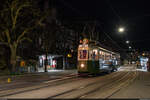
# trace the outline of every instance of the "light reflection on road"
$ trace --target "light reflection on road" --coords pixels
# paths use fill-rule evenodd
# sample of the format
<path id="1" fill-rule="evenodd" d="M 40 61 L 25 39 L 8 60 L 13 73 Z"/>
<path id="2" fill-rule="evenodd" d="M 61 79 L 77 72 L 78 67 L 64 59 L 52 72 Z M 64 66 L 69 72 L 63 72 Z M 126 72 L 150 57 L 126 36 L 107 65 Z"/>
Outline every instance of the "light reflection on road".
<path id="1" fill-rule="evenodd" d="M 136 66 L 134 65 L 124 65 L 126 66 L 122 66 L 118 68 L 118 71 L 136 71 Z"/>
<path id="2" fill-rule="evenodd" d="M 126 65 L 122 66 L 117 69 L 119 71 L 142 71 L 147 72 L 147 68 L 143 69 L 145 68 L 137 68 L 137 66 L 133 64 L 134 65 Z"/>

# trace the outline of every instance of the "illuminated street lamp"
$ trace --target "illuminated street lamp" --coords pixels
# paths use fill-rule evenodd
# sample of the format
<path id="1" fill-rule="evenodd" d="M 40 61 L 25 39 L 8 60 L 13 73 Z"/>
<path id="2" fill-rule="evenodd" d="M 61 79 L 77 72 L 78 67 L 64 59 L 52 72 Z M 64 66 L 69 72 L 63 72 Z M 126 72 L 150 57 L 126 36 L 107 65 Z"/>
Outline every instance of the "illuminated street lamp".
<path id="1" fill-rule="evenodd" d="M 117 30 L 121 33 L 124 32 L 124 28 L 122 27 L 121 27 Z"/>
<path id="2" fill-rule="evenodd" d="M 128 45 L 130 41 L 127 40 L 126 42 Z"/>
<path id="3" fill-rule="evenodd" d="M 143 56 L 145 56 L 145 53 L 142 53 Z"/>
<path id="4" fill-rule="evenodd" d="M 129 50 L 130 49 L 133 47 L 129 46 Z"/>

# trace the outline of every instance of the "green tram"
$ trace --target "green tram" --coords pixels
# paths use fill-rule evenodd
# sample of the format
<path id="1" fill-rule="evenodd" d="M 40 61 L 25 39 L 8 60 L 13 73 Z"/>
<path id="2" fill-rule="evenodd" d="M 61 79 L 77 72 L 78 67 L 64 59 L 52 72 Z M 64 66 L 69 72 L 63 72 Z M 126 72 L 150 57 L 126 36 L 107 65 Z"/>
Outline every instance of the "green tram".
<path id="1" fill-rule="evenodd" d="M 80 41 L 80 43 L 78 47 L 78 64 L 77 68 L 78 70 L 78 74 L 86 73 L 91 74 L 99 74 L 97 73 L 105 72 L 109 73 L 113 71 L 117 70 L 117 66 L 121 65 L 120 64 L 120 54 L 118 53 L 113 52 L 109 50 L 103 48 L 96 43 L 97 42 L 88 41 L 88 39 L 83 39 L 83 41 Z"/>

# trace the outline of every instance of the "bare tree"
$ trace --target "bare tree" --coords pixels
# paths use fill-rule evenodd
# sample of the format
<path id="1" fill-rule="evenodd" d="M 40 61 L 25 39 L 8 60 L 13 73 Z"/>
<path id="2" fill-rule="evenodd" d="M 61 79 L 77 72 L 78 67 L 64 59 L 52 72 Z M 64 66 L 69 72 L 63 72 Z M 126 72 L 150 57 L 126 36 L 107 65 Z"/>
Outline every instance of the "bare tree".
<path id="1" fill-rule="evenodd" d="M 13 72 L 17 71 L 16 70 L 17 48 L 20 43 L 26 40 L 31 41 L 31 39 L 29 37 L 32 32 L 30 31 L 34 29 L 39 25 L 41 25 L 41 21 L 45 18 L 43 17 L 41 17 L 40 10 L 36 8 L 36 10 L 34 5 L 33 7 L 33 4 L 31 0 L 6 0 L 4 4 L 3 5 L 2 10 L 0 12 L 0 20 L 1 24 L 0 31 L 0 43 L 1 45 L 5 45 L 9 47 L 10 49 L 11 54 L 10 57 L 10 64 Z"/>

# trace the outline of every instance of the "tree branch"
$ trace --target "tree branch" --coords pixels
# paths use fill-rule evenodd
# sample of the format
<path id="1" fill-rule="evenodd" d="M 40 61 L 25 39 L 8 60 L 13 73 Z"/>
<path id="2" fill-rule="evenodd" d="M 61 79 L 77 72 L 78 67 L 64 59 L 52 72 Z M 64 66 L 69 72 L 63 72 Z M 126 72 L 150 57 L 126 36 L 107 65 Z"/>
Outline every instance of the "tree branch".
<path id="1" fill-rule="evenodd" d="M 3 40 L 2 36 L 0 36 L 0 41 L 3 42 L 4 42 L 4 38 Z"/>
<path id="2" fill-rule="evenodd" d="M 17 19 L 19 15 L 20 10 L 24 8 L 25 7 L 29 7 L 31 5 L 28 3 L 29 2 L 25 3 L 21 5 L 20 5 L 15 14 L 15 16 L 13 16 L 13 12 L 14 14 L 13 9 L 14 5 L 12 5 L 11 9 L 11 13 L 12 15 L 11 14 L 12 18 L 12 23 L 13 21 L 12 29 L 14 29 L 16 25 L 17 21 Z"/>
<path id="3" fill-rule="evenodd" d="M 19 44 L 20 43 L 26 40 L 30 42 L 32 42 L 32 40 L 30 38 L 24 37 L 20 40 Z"/>
<path id="4" fill-rule="evenodd" d="M 17 39 L 17 44 L 18 44 L 25 34 L 26 33 L 27 33 L 29 29 L 25 29 L 22 33 Z"/>
<path id="5" fill-rule="evenodd" d="M 7 30 L 6 28 L 5 32 L 7 39 L 9 45 L 11 40 L 10 36 L 8 28 Z"/>
<path id="6" fill-rule="evenodd" d="M 26 33 L 38 26 L 40 24 L 38 20 L 38 23 L 35 23 L 35 26 L 34 26 L 30 28 L 25 29 L 22 33 L 17 39 L 17 43 L 21 42 L 20 41 Z M 43 16 L 40 20 L 41 22 L 43 20 Z"/>
<path id="7" fill-rule="evenodd" d="M 0 45 L 4 45 L 8 46 L 10 45 L 6 42 L 0 42 Z"/>

